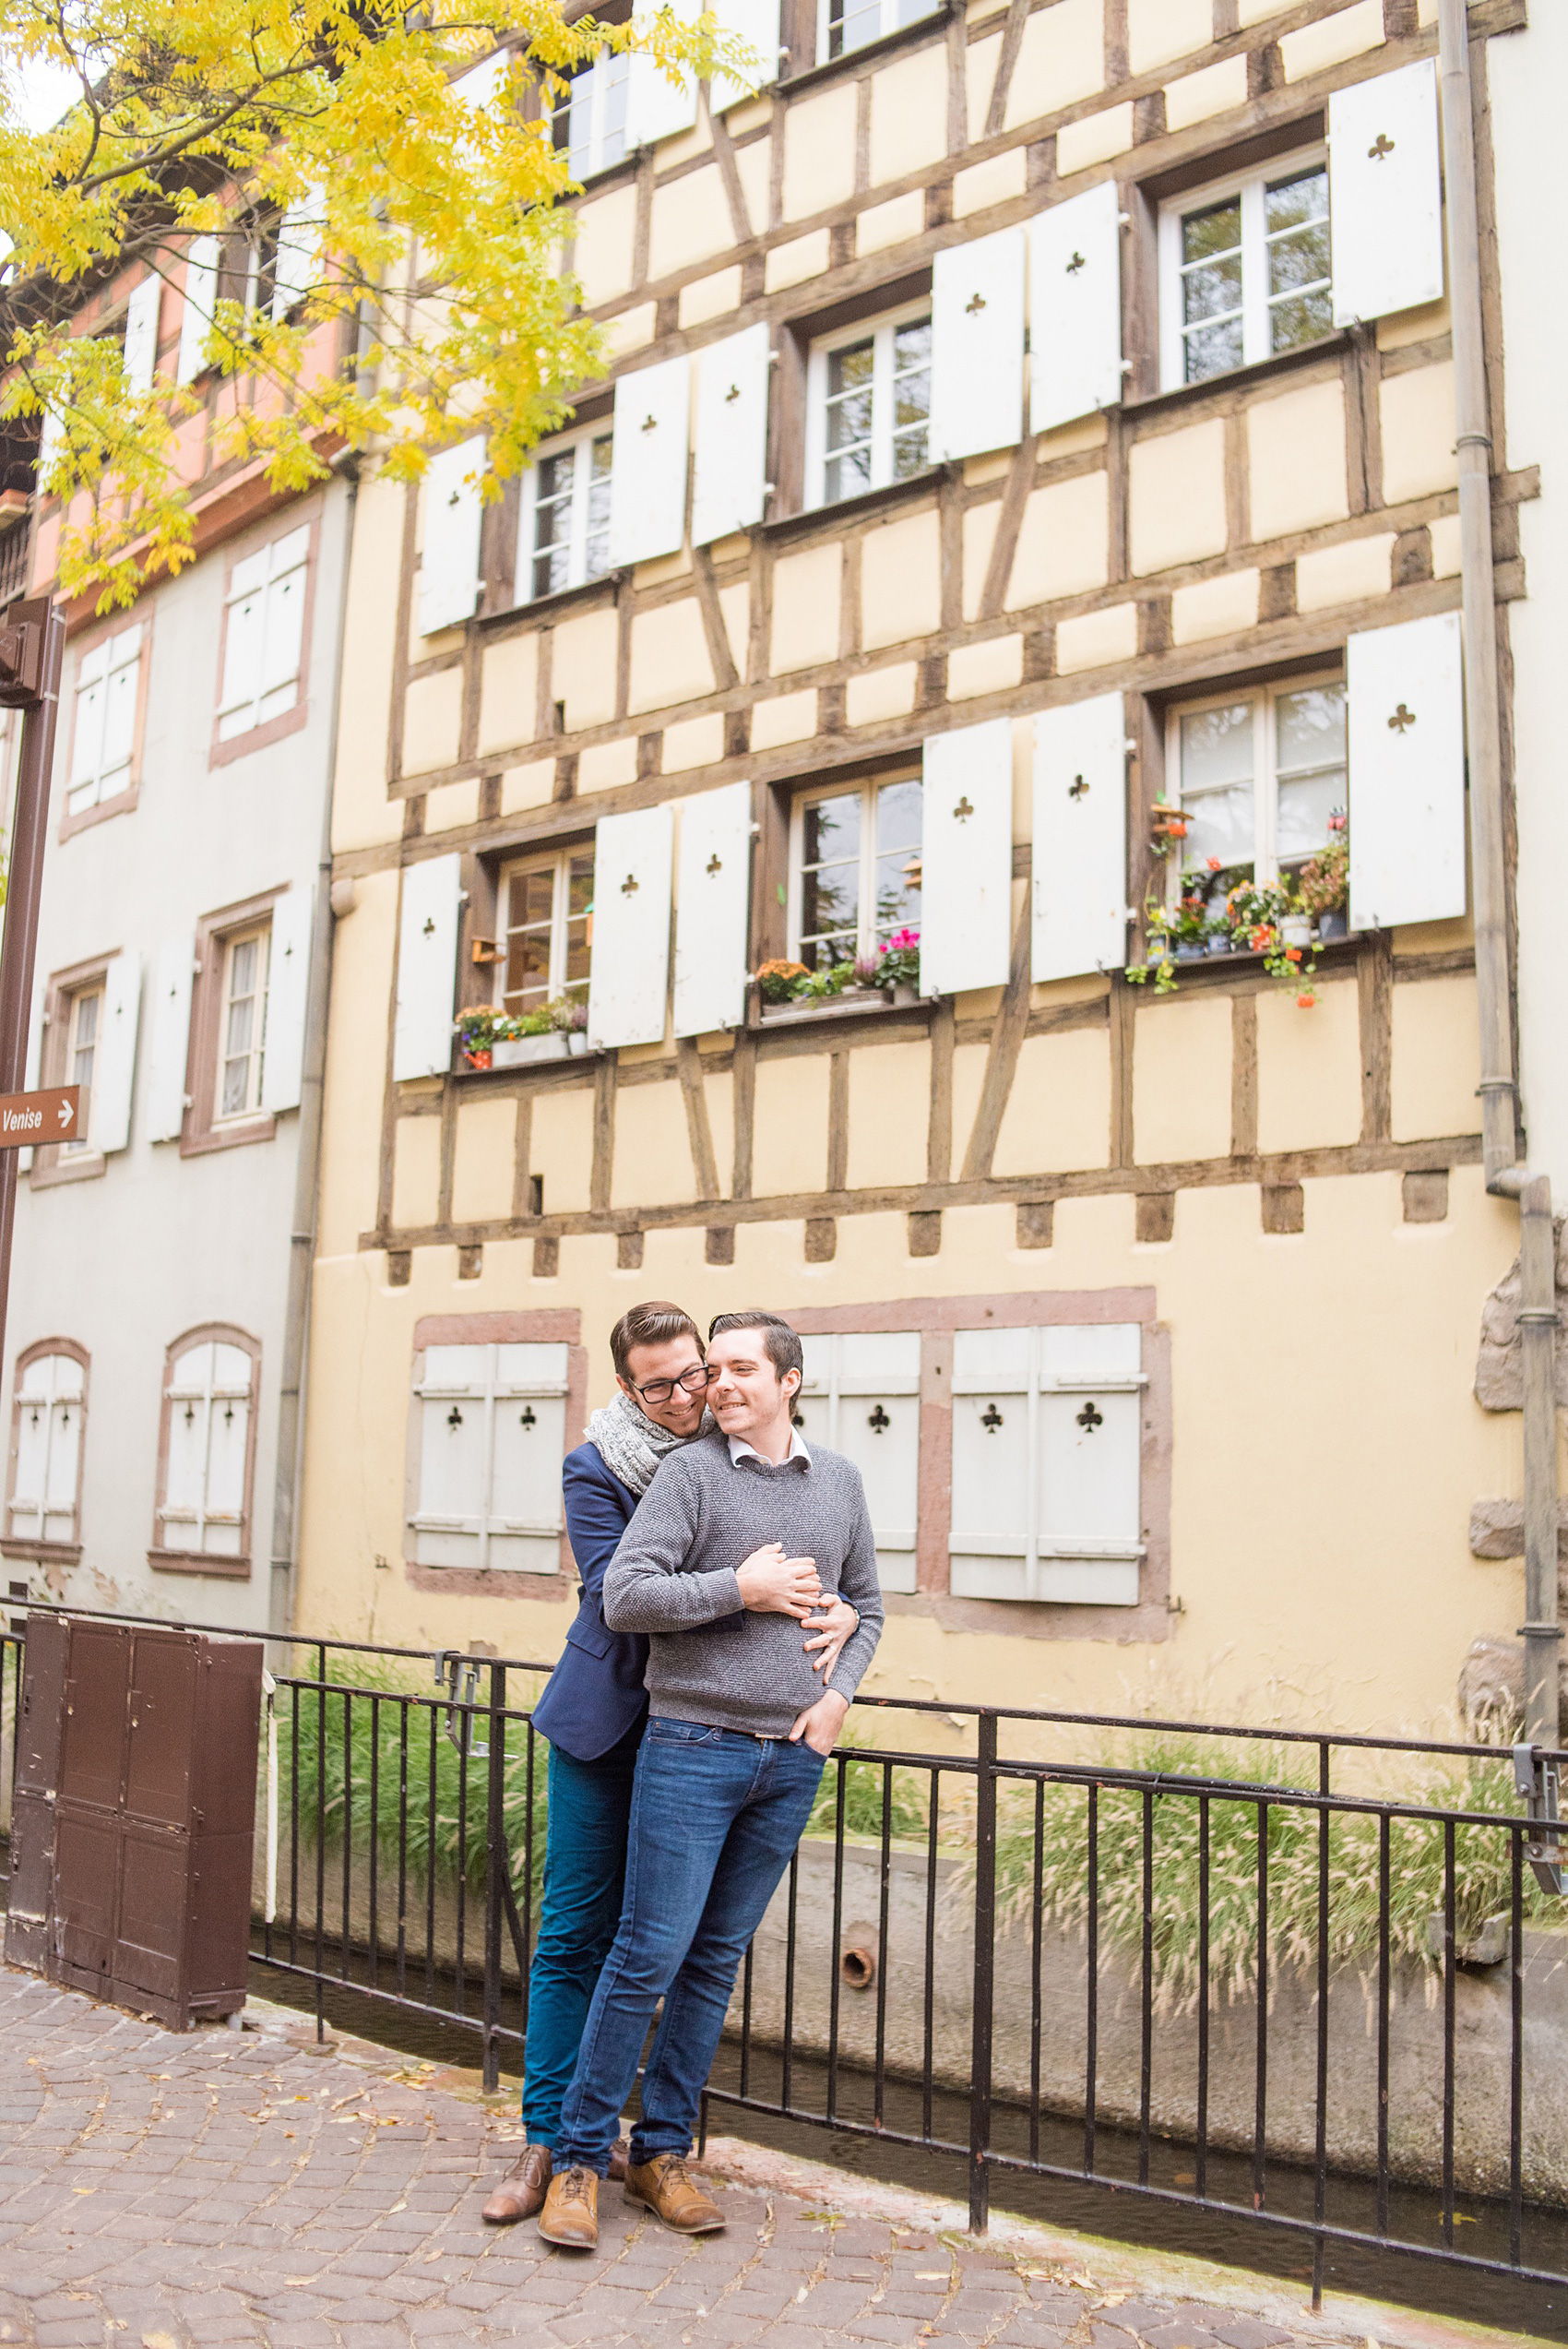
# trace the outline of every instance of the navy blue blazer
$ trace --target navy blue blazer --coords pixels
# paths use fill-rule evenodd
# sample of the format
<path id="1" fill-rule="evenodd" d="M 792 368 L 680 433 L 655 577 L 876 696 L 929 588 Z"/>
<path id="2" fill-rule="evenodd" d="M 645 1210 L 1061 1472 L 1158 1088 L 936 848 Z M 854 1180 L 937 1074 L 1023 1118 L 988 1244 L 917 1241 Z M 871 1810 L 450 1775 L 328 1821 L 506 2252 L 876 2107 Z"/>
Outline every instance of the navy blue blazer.
<path id="1" fill-rule="evenodd" d="M 597 1759 L 644 1722 L 648 1707 L 644 1681 L 649 1644 L 645 1635 L 612 1632 L 603 1621 L 601 1584 L 608 1566 L 638 1504 L 638 1496 L 612 1473 L 595 1445 L 585 1442 L 565 1458 L 563 1475 L 566 1528 L 582 1584 L 578 1611 L 567 1633 L 563 1653 L 532 1715 L 535 1725 L 552 1743 L 582 1762 Z"/>

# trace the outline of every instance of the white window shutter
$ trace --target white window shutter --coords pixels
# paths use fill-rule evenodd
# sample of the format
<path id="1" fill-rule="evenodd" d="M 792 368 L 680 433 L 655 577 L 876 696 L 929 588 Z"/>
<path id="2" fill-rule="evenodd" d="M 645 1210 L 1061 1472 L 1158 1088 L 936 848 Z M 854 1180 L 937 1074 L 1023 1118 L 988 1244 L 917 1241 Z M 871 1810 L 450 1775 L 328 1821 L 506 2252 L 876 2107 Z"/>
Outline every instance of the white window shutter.
<path id="1" fill-rule="evenodd" d="M 109 640 L 103 640 L 82 658 L 77 669 L 74 704 L 70 781 L 73 792 L 96 783 L 102 770 L 105 719 L 108 686 Z"/>
<path id="2" fill-rule="evenodd" d="M 450 1067 L 460 896 L 460 856 L 456 852 L 405 867 L 400 916 L 393 1066 L 395 1082 L 445 1073 Z"/>
<path id="3" fill-rule="evenodd" d="M 1012 721 L 999 718 L 927 739 L 923 754 L 921 940 L 921 986 L 928 996 L 1005 984 L 1009 968 L 1012 845 Z"/>
<path id="4" fill-rule="evenodd" d="M 621 378 L 615 388 L 610 536 L 610 564 L 618 566 L 678 551 L 683 540 L 687 473 L 690 360 L 683 355 Z"/>
<path id="5" fill-rule="evenodd" d="M 46 486 L 51 470 L 64 445 L 65 436 L 63 421 L 55 410 L 46 406 L 42 410 L 40 444 L 35 471 L 35 480 L 42 488 Z"/>
<path id="6" fill-rule="evenodd" d="M 665 1030 L 673 837 L 672 809 L 667 805 L 600 818 L 596 830 L 593 935 L 588 1032 L 591 1049 L 659 1042 Z"/>
<path id="7" fill-rule="evenodd" d="M 1426 59 L 1333 92 L 1329 103 L 1329 157 L 1335 324 L 1344 327 L 1442 298 L 1444 281 L 1436 71 L 1435 61 Z"/>
<path id="8" fill-rule="evenodd" d="M 111 640 L 105 682 L 100 797 L 107 799 L 128 784 L 134 751 L 142 633 L 140 623 Z"/>
<path id="9" fill-rule="evenodd" d="M 780 58 L 780 0 L 719 0 L 714 10 L 720 30 L 739 36 L 756 54 L 757 89 L 765 89 L 778 78 Z M 716 114 L 751 94 L 748 85 L 721 75 L 710 86 L 710 108 Z"/>
<path id="10" fill-rule="evenodd" d="M 561 1466 L 564 1452 L 567 1348 L 563 1342 L 499 1343 L 495 1350 L 483 1564 L 488 1568 L 552 1575 L 560 1571 L 560 1538 L 563 1528 Z"/>
<path id="11" fill-rule="evenodd" d="M 29 1365 L 20 1392 L 13 1476 L 10 1532 L 15 1539 L 43 1539 L 43 1509 L 49 1478 L 52 1424 L 53 1412 L 50 1357 Z"/>
<path id="12" fill-rule="evenodd" d="M 1137 1603 L 1141 1548 L 1141 1332 L 1137 1324 L 1052 1326 L 1038 1330 L 1039 1401 L 1036 1432 L 1035 1566 L 1033 1596 L 1051 1603 L 1131 1605 Z"/>
<path id="13" fill-rule="evenodd" d="M 861 1473 L 876 1546 L 879 1580 L 885 1590 L 909 1593 L 915 1591 L 919 1471 L 921 1337 L 917 1331 L 811 1336 L 803 1341 L 804 1376 L 799 1406 L 808 1449 L 822 1445 L 848 1457 Z"/>
<path id="14" fill-rule="evenodd" d="M 313 900 L 309 888 L 291 888 L 274 903 L 268 963 L 262 1108 L 274 1113 L 295 1109 L 300 1103 L 310 972 Z"/>
<path id="15" fill-rule="evenodd" d="M 308 528 L 291 533 L 269 550 L 271 577 L 266 598 L 266 616 L 260 659 L 258 721 L 263 721 L 294 706 L 301 664 L 309 537 Z"/>
<path id="16" fill-rule="evenodd" d="M 1455 612 L 1350 635 L 1347 643 L 1350 921 L 1358 928 L 1388 928 L 1397 924 L 1457 917 L 1466 912 L 1466 817 L 1461 622 Z"/>
<path id="17" fill-rule="evenodd" d="M 1020 226 L 938 251 L 933 262 L 930 450 L 932 462 L 972 456 L 1015 445 L 1022 435 L 1027 232 Z"/>
<path id="18" fill-rule="evenodd" d="M 202 348 L 211 327 L 216 292 L 220 248 L 218 237 L 205 233 L 193 238 L 187 249 L 181 329 L 176 369 L 177 382 L 184 387 L 201 373 L 208 364 Z"/>
<path id="19" fill-rule="evenodd" d="M 485 465 L 486 441 L 481 435 L 432 456 L 425 476 L 419 596 L 419 629 L 427 636 L 469 619 L 478 602 L 482 507 L 480 483 Z"/>
<path id="20" fill-rule="evenodd" d="M 428 1348 L 421 1388 L 421 1464 L 417 1508 L 413 1520 L 416 1564 L 470 1567 L 477 1564 L 486 1509 L 486 1452 L 494 1348 L 488 1345 Z"/>
<path id="21" fill-rule="evenodd" d="M 690 72 L 683 72 L 677 83 L 672 83 L 659 66 L 647 54 L 633 54 L 628 60 L 628 72 L 625 139 L 628 151 L 691 128 L 696 121 L 696 83 Z M 699 11 L 699 0 L 665 0 L 679 24 L 694 23 Z"/>
<path id="22" fill-rule="evenodd" d="M 1108 181 L 1035 216 L 1028 223 L 1030 252 L 1030 430 L 1038 434 L 1119 402 L 1123 397 L 1120 202 L 1116 184 Z"/>
<path id="23" fill-rule="evenodd" d="M 1118 968 L 1125 961 L 1127 919 L 1126 772 L 1125 724 L 1122 696 L 1111 694 L 1039 712 L 1035 718 L 1032 842 L 1032 975 L 1036 983 Z"/>
<path id="24" fill-rule="evenodd" d="M 93 1149 L 105 1154 L 125 1149 L 129 1141 L 141 987 L 142 960 L 139 952 L 128 949 L 113 959 L 107 966 L 101 1018 L 102 1029 L 95 1061 L 89 1140 Z"/>
<path id="25" fill-rule="evenodd" d="M 323 196 L 314 189 L 286 209 L 279 225 L 271 313 L 274 323 L 279 322 L 311 292 L 318 279 L 323 240 Z"/>
<path id="26" fill-rule="evenodd" d="M 148 1135 L 152 1143 L 178 1139 L 183 1129 L 189 1048 L 190 1014 L 196 948 L 193 936 L 186 932 L 163 940 L 155 964 L 150 1017 L 149 1069 L 148 1090 Z"/>
<path id="27" fill-rule="evenodd" d="M 751 786 L 743 781 L 682 801 L 676 902 L 673 1001 L 674 1034 L 686 1037 L 740 1026 L 745 1014 L 752 816 Z"/>
<path id="28" fill-rule="evenodd" d="M 765 508 L 769 369 L 769 334 L 766 323 L 759 323 L 704 349 L 697 355 L 692 538 L 694 545 L 705 544 L 761 521 Z"/>
<path id="29" fill-rule="evenodd" d="M 950 1526 L 950 1591 L 957 1597 L 1025 1598 L 1028 1594 L 1030 1479 L 1029 1413 L 1033 1332 L 1020 1329 L 956 1332 L 952 1389 L 952 1461 Z"/>
<path id="30" fill-rule="evenodd" d="M 267 555 L 265 551 L 235 566 L 225 618 L 223 673 L 220 698 L 220 737 L 248 729 L 254 721 L 252 713 L 259 695 L 267 610 Z"/>
<path id="31" fill-rule="evenodd" d="M 44 1512 L 41 1530 L 43 1540 L 69 1543 L 75 1538 L 78 1469 L 82 1431 L 81 1377 L 80 1366 L 67 1356 L 51 1357 L 55 1395 L 50 1413 L 48 1460 L 43 1494 Z"/>
<path id="32" fill-rule="evenodd" d="M 250 1357 L 240 1348 L 220 1341 L 213 1346 L 214 1365 L 207 1458 L 201 1548 L 205 1554 L 233 1556 L 241 1554 L 244 1534 L 249 1406 L 252 1365 Z"/>
<path id="33" fill-rule="evenodd" d="M 141 281 L 131 292 L 127 306 L 122 365 L 128 388 L 144 393 L 151 389 L 155 374 L 163 280 L 154 273 Z"/>

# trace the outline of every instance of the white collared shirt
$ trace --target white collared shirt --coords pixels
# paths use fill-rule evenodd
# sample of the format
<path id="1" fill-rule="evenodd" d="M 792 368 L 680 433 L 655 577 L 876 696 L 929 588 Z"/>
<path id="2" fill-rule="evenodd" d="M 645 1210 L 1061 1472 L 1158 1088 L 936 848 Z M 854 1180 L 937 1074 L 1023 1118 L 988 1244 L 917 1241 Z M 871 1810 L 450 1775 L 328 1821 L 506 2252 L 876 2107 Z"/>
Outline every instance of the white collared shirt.
<path id="1" fill-rule="evenodd" d="M 765 1457 L 754 1447 L 736 1436 L 729 1436 L 727 1439 L 731 1466 L 738 1466 L 742 1459 L 748 1459 L 770 1473 L 777 1467 L 783 1467 L 798 1461 L 804 1470 L 811 1467 L 811 1455 L 798 1427 L 791 1425 L 790 1449 L 782 1462 L 775 1463 Z"/>

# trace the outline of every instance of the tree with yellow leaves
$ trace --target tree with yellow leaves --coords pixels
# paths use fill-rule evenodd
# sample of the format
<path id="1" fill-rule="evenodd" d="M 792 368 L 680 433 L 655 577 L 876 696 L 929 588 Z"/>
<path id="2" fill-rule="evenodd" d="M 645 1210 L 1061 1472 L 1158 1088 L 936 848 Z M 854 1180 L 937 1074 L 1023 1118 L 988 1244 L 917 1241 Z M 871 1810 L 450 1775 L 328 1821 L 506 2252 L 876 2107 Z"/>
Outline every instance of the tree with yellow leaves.
<path id="1" fill-rule="evenodd" d="M 262 462 L 274 490 L 303 490 L 344 447 L 366 453 L 393 477 L 418 478 L 434 447 L 483 435 L 490 495 L 566 416 L 575 388 L 603 370 L 602 341 L 562 265 L 574 182 L 552 124 L 571 76 L 601 56 L 628 55 L 632 72 L 752 79 L 750 53 L 710 17 L 659 13 L 613 27 L 567 14 L 567 0 L 488 0 L 481 15 L 453 0 L 405 10 L 393 0 L 0 0 L 0 224 L 11 239 L 5 292 L 7 372 L 0 390 L 0 421 L 44 417 L 39 486 L 65 502 L 56 578 L 68 596 L 95 590 L 100 609 L 131 602 L 147 578 L 192 559 L 191 483 L 227 460 Z M 201 334 L 190 365 L 155 375 L 148 353 L 82 325 L 97 289 L 132 268 L 181 287 Z M 17 120 L 23 77 L 42 67 L 69 70 L 81 95 L 53 129 L 31 131 Z"/>

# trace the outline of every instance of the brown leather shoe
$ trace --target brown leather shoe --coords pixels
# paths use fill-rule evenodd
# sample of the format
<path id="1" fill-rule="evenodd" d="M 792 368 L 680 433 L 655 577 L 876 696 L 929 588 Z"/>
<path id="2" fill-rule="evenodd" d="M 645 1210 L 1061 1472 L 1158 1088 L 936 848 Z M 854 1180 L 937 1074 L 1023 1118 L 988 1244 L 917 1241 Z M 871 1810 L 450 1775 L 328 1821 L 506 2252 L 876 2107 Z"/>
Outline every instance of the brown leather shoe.
<path id="1" fill-rule="evenodd" d="M 494 2225 L 510 2225 L 535 2215 L 542 2207 L 552 2175 L 552 2152 L 548 2147 L 529 2144 L 483 2207 L 481 2215 L 485 2223 Z"/>
<path id="2" fill-rule="evenodd" d="M 624 2183 L 627 2176 L 629 2164 L 629 2146 L 627 2139 L 620 2138 L 616 2141 L 612 2151 L 608 2174 L 609 2182 Z"/>
<path id="3" fill-rule="evenodd" d="M 575 2165 L 552 2176 L 538 2224 L 539 2231 L 546 2241 L 562 2248 L 590 2249 L 597 2248 L 599 2236 L 597 2208 L 599 2179 L 590 2170 Z"/>
<path id="4" fill-rule="evenodd" d="M 650 2209 L 667 2225 L 683 2234 L 697 2235 L 724 2229 L 727 2223 L 722 2212 L 691 2177 L 683 2157 L 671 2153 L 657 2154 L 645 2164 L 628 2167 L 624 2188 L 625 2198 Z"/>

